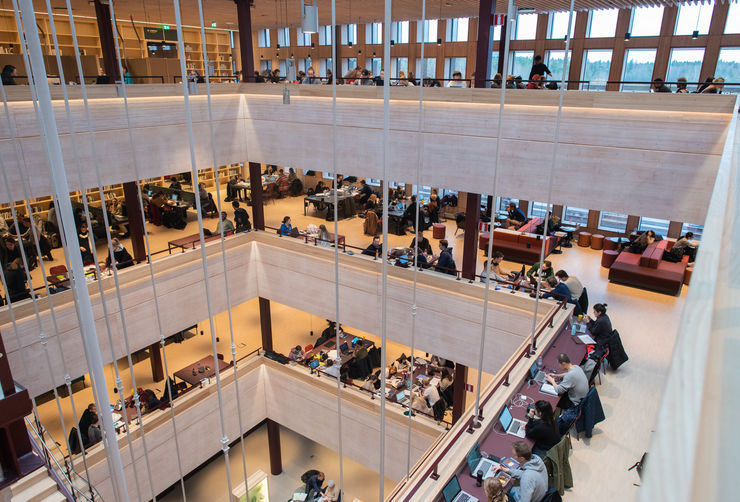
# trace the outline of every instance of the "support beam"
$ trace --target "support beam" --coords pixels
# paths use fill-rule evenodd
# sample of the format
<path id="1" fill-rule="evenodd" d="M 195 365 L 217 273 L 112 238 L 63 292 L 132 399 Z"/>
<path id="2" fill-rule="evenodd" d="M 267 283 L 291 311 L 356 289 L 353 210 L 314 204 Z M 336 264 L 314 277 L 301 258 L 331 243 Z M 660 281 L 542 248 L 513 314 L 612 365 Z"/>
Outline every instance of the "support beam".
<path id="1" fill-rule="evenodd" d="M 252 0 L 235 0 L 237 7 L 237 15 L 239 30 L 239 38 L 241 65 L 241 82 L 254 82 L 254 61 L 251 16 L 251 6 Z"/>
<path id="2" fill-rule="evenodd" d="M 160 343 L 155 343 L 149 346 L 150 357 L 150 361 L 152 372 L 152 377 L 155 382 L 158 382 L 164 380 L 164 371 L 162 361 L 162 354 L 160 348 Z"/>
<path id="3" fill-rule="evenodd" d="M 462 270 L 462 277 L 466 279 L 474 279 L 477 262 L 477 251 L 478 229 L 480 218 L 480 201 L 481 195 L 468 192 L 466 201 L 465 222 Z"/>
<path id="4" fill-rule="evenodd" d="M 270 300 L 260 297 L 259 298 L 260 324 L 261 328 L 262 347 L 266 351 L 273 351 L 273 344 L 271 322 Z"/>
<path id="5" fill-rule="evenodd" d="M 279 424 L 270 419 L 266 419 L 268 436 L 268 446 L 270 461 L 271 475 L 278 475 L 282 473 L 282 460 L 281 456 L 280 433 Z"/>
<path id="6" fill-rule="evenodd" d="M 456 362 L 455 369 L 455 375 L 453 387 L 452 419 L 452 423 L 455 424 L 465 411 L 465 397 L 468 368 L 466 366 Z"/>
<path id="7" fill-rule="evenodd" d="M 499 55 L 497 72 L 502 75 L 502 86 L 504 86 L 506 82 L 507 73 L 504 68 L 505 52 L 505 42 L 507 30 L 508 22 L 508 15 L 504 15 L 504 22 L 501 26 L 501 30 L 498 45 L 498 49 Z"/>
<path id="8" fill-rule="evenodd" d="M 249 162 L 250 196 L 252 208 L 252 217 L 254 228 L 258 230 L 265 230 L 262 188 L 261 163 Z"/>
<path id="9" fill-rule="evenodd" d="M 490 72 L 491 59 L 493 48 L 493 32 L 492 28 L 494 5 L 493 0 L 481 0 L 479 5 L 478 32 L 476 52 L 475 79 L 474 83 L 476 88 L 483 88 L 488 87 L 486 80 L 489 78 Z"/>
<path id="10" fill-rule="evenodd" d="M 128 225 L 131 241 L 131 247 L 134 259 L 139 263 L 146 260 L 147 255 L 144 238 L 144 224 L 141 209 L 138 198 L 138 184 L 134 182 L 123 183 L 124 198 L 126 206 L 126 212 L 128 219 Z"/>
<path id="11" fill-rule="evenodd" d="M 121 80 L 121 77 L 117 60 L 115 48 L 116 47 L 112 27 L 112 21 L 107 1 L 105 5 L 99 0 L 94 0 L 95 9 L 105 74 L 109 77 L 111 84 Z"/>

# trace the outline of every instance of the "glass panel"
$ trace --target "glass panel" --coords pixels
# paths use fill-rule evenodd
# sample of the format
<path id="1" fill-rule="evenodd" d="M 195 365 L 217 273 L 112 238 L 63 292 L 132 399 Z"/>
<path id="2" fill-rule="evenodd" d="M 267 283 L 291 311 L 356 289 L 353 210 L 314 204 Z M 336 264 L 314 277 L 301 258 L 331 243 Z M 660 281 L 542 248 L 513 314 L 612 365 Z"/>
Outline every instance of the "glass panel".
<path id="1" fill-rule="evenodd" d="M 703 232 L 703 225 L 698 225 L 687 223 L 683 223 L 681 233 L 681 235 L 685 235 L 688 232 L 692 232 L 694 235 L 694 240 L 700 240 Z"/>
<path id="2" fill-rule="evenodd" d="M 357 58 L 343 58 L 341 67 L 342 75 L 345 75 L 349 70 L 357 68 Z"/>
<path id="3" fill-rule="evenodd" d="M 653 7 L 638 7 L 633 9 L 632 14 L 631 27 L 630 32 L 632 37 L 653 36 L 659 36 L 662 24 L 663 10 L 663 6 L 657 6 Z"/>
<path id="4" fill-rule="evenodd" d="M 365 178 L 368 185 L 375 186 L 380 186 L 380 179 Z"/>
<path id="5" fill-rule="evenodd" d="M 545 51 L 545 62 L 552 74 L 551 80 L 560 81 L 562 77 L 563 66 L 565 61 L 565 50 L 559 50 L 555 51 Z M 565 75 L 566 81 L 569 77 L 570 55 L 570 51 L 569 50 L 568 65 Z"/>
<path id="6" fill-rule="evenodd" d="M 701 35 L 708 35 L 713 10 L 714 2 L 711 1 L 706 4 L 701 3 L 697 4 L 683 4 L 679 5 L 677 20 L 675 28 L 675 35 L 691 35 L 696 30 Z"/>
<path id="7" fill-rule="evenodd" d="M 506 197 L 498 197 L 497 210 L 500 211 L 506 211 L 510 202 L 514 202 L 518 207 L 519 199 Z"/>
<path id="8" fill-rule="evenodd" d="M 402 21 L 398 22 L 393 22 L 391 26 L 391 40 L 396 44 L 407 44 L 409 40 L 409 21 Z"/>
<path id="9" fill-rule="evenodd" d="M 258 47 L 270 47 L 270 30 L 268 29 L 262 29 L 264 30 L 259 30 L 258 35 Z"/>
<path id="10" fill-rule="evenodd" d="M 356 44 L 357 42 L 357 24 L 350 24 L 348 25 L 343 25 L 341 29 L 341 34 L 342 38 L 341 45 L 348 45 L 349 43 Z"/>
<path id="11" fill-rule="evenodd" d="M 511 74 L 515 76 L 522 76 L 522 78 L 528 78 L 530 69 L 531 69 L 533 63 L 534 53 L 533 51 L 515 51 L 512 53 L 511 64 Z"/>
<path id="12" fill-rule="evenodd" d="M 728 82 L 740 82 L 740 50 L 739 46 L 734 48 L 722 48 L 720 51 L 718 61 L 715 72 L 715 77 L 722 77 Z M 724 87 L 722 91 L 724 93 L 731 93 L 735 94 L 740 93 L 740 89 L 737 85 L 733 87 Z"/>
<path id="13" fill-rule="evenodd" d="M 535 13 L 529 13 L 527 14 L 520 14 L 517 16 L 516 23 L 515 40 L 534 40 L 536 36 L 536 28 L 538 15 Z"/>
<path id="14" fill-rule="evenodd" d="M 429 78 L 436 79 L 436 58 L 424 58 L 423 67 L 421 59 L 417 59 L 416 69 L 416 73 L 415 77 L 418 79 Z"/>
<path id="15" fill-rule="evenodd" d="M 586 227 L 588 223 L 588 218 L 589 210 L 584 208 L 579 208 L 566 206 L 564 209 L 562 221 L 563 223 L 571 225 L 575 225 L 583 227 Z"/>
<path id="16" fill-rule="evenodd" d="M 652 81 L 653 68 L 657 51 L 656 49 L 630 49 L 626 51 L 624 68 L 621 80 L 628 82 L 639 82 L 641 81 L 648 82 Z M 650 89 L 650 84 L 622 84 L 622 91 L 634 91 L 648 92 Z"/>
<path id="17" fill-rule="evenodd" d="M 587 32 L 587 38 L 610 38 L 615 36 L 616 27 L 618 15 L 618 9 L 608 9 L 606 10 L 597 10 L 589 12 L 589 26 Z"/>
<path id="18" fill-rule="evenodd" d="M 626 229 L 628 215 L 601 211 L 598 226 L 599 229 L 621 233 L 625 233 Z"/>
<path id="19" fill-rule="evenodd" d="M 546 213 L 547 204 L 543 203 L 534 201 L 536 202 L 530 202 L 529 207 L 529 218 L 544 217 Z M 550 205 L 550 210 L 552 210 L 552 205 Z"/>
<path id="20" fill-rule="evenodd" d="M 270 60 L 261 60 L 260 63 L 260 72 L 262 72 L 266 70 L 271 70 L 272 68 L 272 61 Z"/>
<path id="21" fill-rule="evenodd" d="M 370 23 L 366 25 L 366 37 L 365 44 L 382 44 L 382 23 Z"/>
<path id="22" fill-rule="evenodd" d="M 700 77 L 700 72 L 703 60 L 704 52 L 703 48 L 696 49 L 686 48 L 680 48 L 676 49 L 672 49 L 666 79 L 667 82 L 675 82 L 679 78 L 684 78 L 689 82 L 698 82 Z"/>
<path id="23" fill-rule="evenodd" d="M 311 45 L 311 34 L 303 33 L 302 28 L 299 27 L 296 29 L 297 33 L 296 39 L 297 41 L 297 46 L 301 46 L 306 47 Z"/>
<path id="24" fill-rule="evenodd" d="M 334 177 L 333 172 L 323 172 L 322 174 L 324 179 L 334 179 Z"/>
<path id="25" fill-rule="evenodd" d="M 502 29 L 501 25 L 496 25 L 498 26 L 494 26 L 494 41 L 500 41 L 501 39 L 501 29 Z M 497 49 L 495 49 L 493 53 L 497 53 Z"/>
<path id="26" fill-rule="evenodd" d="M 391 61 L 391 78 L 399 78 L 399 72 L 403 72 L 407 77 L 408 73 L 408 58 L 393 58 Z"/>
<path id="27" fill-rule="evenodd" d="M 740 1 L 734 0 L 736 1 L 731 2 L 729 6 L 725 29 L 724 34 L 740 34 Z"/>
<path id="28" fill-rule="evenodd" d="M 468 39 L 469 18 L 454 18 L 446 20 L 446 42 L 466 42 Z"/>
<path id="29" fill-rule="evenodd" d="M 653 230 L 655 233 L 664 237 L 667 235 L 670 222 L 669 220 L 655 219 L 653 218 L 643 217 L 640 218 L 639 229 L 641 231 Z"/>
<path id="30" fill-rule="evenodd" d="M 326 46 L 332 44 L 332 35 L 331 24 L 326 26 L 321 26 L 319 30 L 319 45 Z"/>
<path id="31" fill-rule="evenodd" d="M 372 76 L 379 76 L 382 68 L 382 58 L 374 58 L 366 58 L 366 68 L 371 71 Z"/>
<path id="32" fill-rule="evenodd" d="M 556 12 L 549 15 L 548 39 L 564 39 L 568 32 L 568 24 L 569 12 Z M 576 13 L 574 12 L 571 23 L 571 27 L 570 31 L 571 35 L 574 33 L 576 17 Z"/>
<path id="33" fill-rule="evenodd" d="M 498 73 L 498 69 L 499 55 L 498 51 L 494 51 L 492 54 L 491 63 L 491 73 L 489 77 L 492 80 L 496 73 Z"/>
<path id="34" fill-rule="evenodd" d="M 423 41 L 427 43 L 437 41 L 437 34 L 438 20 L 427 20 L 423 23 L 417 22 L 417 42 L 419 43 Z"/>
<path id="35" fill-rule="evenodd" d="M 453 73 L 457 71 L 461 73 L 463 79 L 467 78 L 466 77 L 466 58 L 462 57 L 455 58 L 446 58 L 445 63 L 445 79 L 453 79 Z"/>
<path id="36" fill-rule="evenodd" d="M 589 82 L 581 84 L 581 89 L 592 90 L 605 90 L 607 80 L 608 80 L 612 54 L 612 50 L 587 50 L 585 54 L 581 79 Z"/>
<path id="37" fill-rule="evenodd" d="M 286 47 L 290 46 L 290 41 L 289 28 L 285 27 L 286 28 L 282 28 L 278 29 L 278 43 L 282 47 Z"/>

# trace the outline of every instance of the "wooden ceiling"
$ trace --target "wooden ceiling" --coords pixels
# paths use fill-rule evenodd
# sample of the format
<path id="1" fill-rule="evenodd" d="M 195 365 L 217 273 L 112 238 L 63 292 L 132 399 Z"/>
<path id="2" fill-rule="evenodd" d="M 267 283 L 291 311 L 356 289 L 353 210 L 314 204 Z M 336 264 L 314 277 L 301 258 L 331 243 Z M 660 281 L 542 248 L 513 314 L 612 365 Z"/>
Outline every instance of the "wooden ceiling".
<path id="1" fill-rule="evenodd" d="M 254 29 L 273 28 L 280 26 L 299 26 L 300 0 L 254 0 L 252 24 Z M 173 0 L 114 0 L 114 8 L 119 21 L 128 20 L 132 15 L 134 20 L 171 24 L 175 22 Z M 336 0 L 336 16 L 338 24 L 376 22 L 384 19 L 384 0 Z M 427 0 L 427 18 L 478 17 L 479 0 Z M 234 0 L 202 0 L 206 27 L 215 22 L 219 28 L 236 29 L 238 25 Z M 575 10 L 588 10 L 623 7 L 679 4 L 680 0 L 575 0 Z M 416 20 L 422 18 L 422 0 L 394 0 L 392 7 L 392 20 Z M 521 9 L 532 9 L 538 12 L 569 10 L 570 0 L 516 0 L 515 4 Z M 183 25 L 200 26 L 197 0 L 180 0 Z M 70 0 L 75 15 L 95 16 L 94 8 L 88 0 Z M 319 20 L 321 25 L 331 24 L 331 0 L 314 0 L 319 8 Z M 55 12 L 66 13 L 66 0 L 50 0 Z M 506 12 L 507 0 L 496 0 L 497 12 Z M 35 0 L 37 11 L 46 12 L 45 0 Z M 13 9 L 10 0 L 0 0 L 0 6 Z M 722 3 L 729 0 L 716 0 Z"/>

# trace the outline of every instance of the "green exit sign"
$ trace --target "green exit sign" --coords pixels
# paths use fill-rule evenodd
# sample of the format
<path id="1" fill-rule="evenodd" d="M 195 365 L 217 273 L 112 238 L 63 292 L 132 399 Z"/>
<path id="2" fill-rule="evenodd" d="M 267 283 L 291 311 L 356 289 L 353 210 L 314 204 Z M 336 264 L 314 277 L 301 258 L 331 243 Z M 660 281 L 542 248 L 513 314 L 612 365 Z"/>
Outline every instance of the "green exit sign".
<path id="1" fill-rule="evenodd" d="M 215 28 L 216 26 L 217 28 L 217 24 L 215 21 L 211 23 L 211 27 Z"/>
<path id="2" fill-rule="evenodd" d="M 163 25 L 163 29 L 166 30 L 170 30 L 170 26 L 168 25 Z"/>

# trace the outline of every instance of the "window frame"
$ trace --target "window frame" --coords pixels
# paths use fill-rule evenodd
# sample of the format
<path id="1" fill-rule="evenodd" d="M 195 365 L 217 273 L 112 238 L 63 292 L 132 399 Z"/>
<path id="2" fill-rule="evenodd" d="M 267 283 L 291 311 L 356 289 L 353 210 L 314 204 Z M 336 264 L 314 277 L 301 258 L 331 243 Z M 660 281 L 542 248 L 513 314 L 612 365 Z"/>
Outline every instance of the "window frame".
<path id="1" fill-rule="evenodd" d="M 434 19 L 431 20 L 427 19 L 422 23 L 417 21 L 417 34 L 416 39 L 417 43 L 435 43 L 439 35 L 439 27 L 438 20 Z M 425 34 L 427 39 L 423 40 Z M 432 26 L 433 28 L 433 36 L 432 33 Z"/>
<path id="2" fill-rule="evenodd" d="M 654 70 L 657 57 L 657 48 L 631 48 L 625 50 L 622 70 L 620 79 L 622 82 L 620 85 L 620 92 L 649 92 L 651 88 L 651 84 L 631 84 L 632 81 L 626 79 L 626 75 L 627 67 L 629 60 L 630 53 L 653 53 L 653 59 L 650 74 L 650 78 L 643 81 L 652 81 L 652 75 Z M 626 86 L 631 86 L 631 85 L 636 87 L 636 89 L 632 90 L 627 89 Z M 641 80 L 634 80 L 634 82 L 638 82 Z"/>
<path id="3" fill-rule="evenodd" d="M 378 45 L 382 44 L 383 30 L 383 22 L 376 22 L 374 23 L 369 23 L 365 24 L 365 29 L 366 33 L 365 44 L 368 45 Z"/>
<path id="4" fill-rule="evenodd" d="M 619 9 L 613 8 L 615 9 L 601 9 L 589 11 L 588 23 L 587 24 L 586 37 L 584 37 L 588 39 L 595 38 L 614 38 L 616 35 L 616 31 L 618 20 L 619 13 Z M 602 36 L 592 36 L 593 18 L 594 14 L 603 14 L 610 11 L 613 11 L 614 17 L 614 23 L 613 21 L 614 28 L 610 35 Z"/>
<path id="5" fill-rule="evenodd" d="M 666 220 L 654 218 L 646 217 L 640 217 L 638 225 L 638 231 L 643 231 L 652 230 L 657 234 L 655 235 L 660 235 L 665 238 L 667 236 L 670 226 L 670 220 Z M 651 226 L 651 222 L 659 222 L 656 224 Z M 644 224 L 644 220 L 648 220 L 646 225 Z M 663 222 L 665 225 L 663 226 Z"/>
<path id="6" fill-rule="evenodd" d="M 319 46 L 332 46 L 332 26 L 330 25 L 319 26 Z"/>
<path id="7" fill-rule="evenodd" d="M 681 235 L 685 235 L 689 231 L 694 234 L 694 240 L 700 241 L 703 234 L 704 226 L 696 224 L 691 224 L 683 221 L 681 231 Z"/>
<path id="8" fill-rule="evenodd" d="M 673 33 L 674 36 L 691 36 L 695 30 L 699 32 L 699 35 L 708 35 L 711 24 L 712 14 L 713 16 L 714 1 L 710 0 L 710 2 L 706 4 L 702 3 L 695 4 L 691 3 L 682 3 L 678 5 L 678 8 Z M 688 25 L 691 29 L 685 32 L 679 33 L 679 24 L 681 20 L 681 13 L 687 8 L 698 8 L 695 19 L 689 21 Z M 706 15 L 706 9 L 708 9 L 708 18 L 705 19 L 706 23 L 702 25 L 702 19 L 703 15 Z"/>
<path id="9" fill-rule="evenodd" d="M 663 4 L 658 6 L 634 7 L 631 10 L 629 28 L 629 32 L 632 37 L 659 37 L 662 29 L 662 23 L 665 11 Z M 639 32 L 635 34 L 634 25 L 635 17 L 638 10 L 643 12 L 650 9 L 659 9 L 661 13 L 661 22 L 657 26 L 657 32 L 653 33 L 648 33 L 644 34 Z"/>
<path id="10" fill-rule="evenodd" d="M 445 42 L 455 43 L 468 42 L 469 22 L 469 18 L 450 18 L 445 20 L 446 29 Z M 463 34 L 460 33 L 461 24 L 464 24 Z"/>
<path id="11" fill-rule="evenodd" d="M 258 48 L 269 48 L 271 43 L 270 36 L 270 31 L 269 27 L 258 31 Z"/>
<path id="12" fill-rule="evenodd" d="M 516 18 L 515 24 L 514 35 L 515 35 L 512 40 L 520 41 L 529 40 L 536 40 L 537 32 L 536 34 L 537 28 L 538 18 L 539 14 L 535 12 L 535 13 L 528 12 L 526 13 L 519 13 Z M 526 16 L 533 16 L 534 22 L 534 29 L 533 33 L 526 33 L 527 38 L 523 38 L 520 35 L 520 28 L 522 27 L 520 24 L 520 19 L 522 19 Z M 529 28 L 529 25 L 524 25 L 528 28 Z M 532 17 L 527 18 L 532 20 Z"/>
<path id="13" fill-rule="evenodd" d="M 311 33 L 303 33 L 302 28 L 297 26 L 296 31 L 296 47 L 311 47 Z"/>
<path id="14" fill-rule="evenodd" d="M 624 234 L 627 232 L 627 227 L 629 215 L 620 213 L 616 213 L 607 211 L 599 211 L 599 217 L 597 227 L 600 230 L 609 231 L 617 233 Z M 623 228 L 619 229 L 617 227 L 613 227 L 607 226 L 603 223 L 604 215 L 612 215 L 620 217 L 624 217 L 624 224 Z"/>
<path id="15" fill-rule="evenodd" d="M 590 212 L 590 210 L 586 208 L 580 208 L 572 206 L 564 206 L 562 215 L 561 222 L 567 225 L 573 225 L 585 227 L 588 225 L 588 219 Z M 581 211 L 585 211 L 585 221 L 582 223 L 578 220 L 569 219 L 568 215 L 569 209 Z"/>
<path id="16" fill-rule="evenodd" d="M 282 47 L 290 47 L 290 31 L 288 27 L 277 28 L 277 37 L 278 43 L 282 49 Z M 285 43 L 281 43 L 281 39 Z"/>
<path id="17" fill-rule="evenodd" d="M 569 14 L 567 11 L 561 11 L 559 12 L 551 12 L 548 17 L 548 22 L 547 33 L 546 38 L 550 40 L 564 39 L 570 32 L 571 38 L 575 30 L 576 16 L 576 12 L 573 13 L 570 29 L 568 32 L 567 21 Z M 558 15 L 565 17 L 566 31 L 563 36 L 553 37 L 553 29 L 555 25 L 555 19 Z"/>

